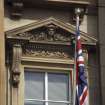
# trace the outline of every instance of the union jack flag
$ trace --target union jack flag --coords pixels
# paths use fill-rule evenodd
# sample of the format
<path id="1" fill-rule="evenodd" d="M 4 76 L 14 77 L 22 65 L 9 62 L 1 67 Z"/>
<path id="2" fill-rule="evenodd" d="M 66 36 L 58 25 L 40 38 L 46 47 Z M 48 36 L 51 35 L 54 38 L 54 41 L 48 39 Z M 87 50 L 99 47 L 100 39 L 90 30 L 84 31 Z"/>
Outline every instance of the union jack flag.
<path id="1" fill-rule="evenodd" d="M 81 40 L 80 36 L 79 25 L 79 15 L 77 18 L 77 24 L 76 29 L 77 27 L 76 38 L 76 105 L 88 105 L 88 89 L 86 76 L 84 70 L 84 59 L 82 51 L 82 46 L 80 38 Z"/>

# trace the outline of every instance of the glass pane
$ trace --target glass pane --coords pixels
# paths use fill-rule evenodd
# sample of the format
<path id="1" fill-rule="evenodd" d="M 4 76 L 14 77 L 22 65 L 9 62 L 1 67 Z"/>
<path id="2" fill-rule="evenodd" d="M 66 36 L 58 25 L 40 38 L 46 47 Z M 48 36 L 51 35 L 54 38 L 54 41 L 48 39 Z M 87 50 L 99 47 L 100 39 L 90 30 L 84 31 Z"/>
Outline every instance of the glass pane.
<path id="1" fill-rule="evenodd" d="M 25 104 L 23 105 L 44 105 L 44 102 L 40 102 L 36 101 L 37 102 L 34 101 L 32 102 L 25 102 Z"/>
<path id="2" fill-rule="evenodd" d="M 44 99 L 44 73 L 34 72 L 25 72 L 25 99 Z"/>
<path id="3" fill-rule="evenodd" d="M 49 73 L 48 76 L 48 99 L 51 100 L 66 101 L 70 100 L 68 99 L 69 95 L 69 78 L 68 74 L 64 74 L 58 73 L 54 74 L 56 73 Z"/>
<path id="4" fill-rule="evenodd" d="M 69 105 L 71 104 L 61 103 L 48 103 L 48 105 Z"/>

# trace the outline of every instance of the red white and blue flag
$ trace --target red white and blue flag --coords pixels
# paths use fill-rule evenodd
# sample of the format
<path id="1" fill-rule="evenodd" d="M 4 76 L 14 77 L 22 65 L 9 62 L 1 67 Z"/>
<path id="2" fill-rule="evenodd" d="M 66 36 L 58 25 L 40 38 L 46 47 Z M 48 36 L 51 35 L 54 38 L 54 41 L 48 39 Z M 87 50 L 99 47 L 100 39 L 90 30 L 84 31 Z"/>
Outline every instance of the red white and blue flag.
<path id="1" fill-rule="evenodd" d="M 84 70 L 85 69 L 84 66 L 84 59 L 82 51 L 82 47 L 80 34 L 79 27 L 79 15 L 77 18 L 77 24 L 76 29 L 77 27 L 76 38 L 76 105 L 88 105 L 88 88 L 86 76 Z"/>

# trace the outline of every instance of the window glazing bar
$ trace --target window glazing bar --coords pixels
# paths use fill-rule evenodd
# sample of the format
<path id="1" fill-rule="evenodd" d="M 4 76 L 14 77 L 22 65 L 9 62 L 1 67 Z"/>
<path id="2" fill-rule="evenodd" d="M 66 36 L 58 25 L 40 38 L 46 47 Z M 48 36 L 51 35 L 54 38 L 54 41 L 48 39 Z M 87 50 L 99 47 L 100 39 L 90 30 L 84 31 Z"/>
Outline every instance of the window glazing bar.
<path id="1" fill-rule="evenodd" d="M 48 74 L 49 73 L 45 72 L 45 105 L 48 105 Z"/>
<path id="2" fill-rule="evenodd" d="M 25 99 L 25 102 L 35 101 L 46 102 L 50 102 L 57 103 L 61 103 L 70 104 L 70 102 L 68 101 L 57 101 L 49 100 L 45 101 L 47 100 L 34 99 Z"/>

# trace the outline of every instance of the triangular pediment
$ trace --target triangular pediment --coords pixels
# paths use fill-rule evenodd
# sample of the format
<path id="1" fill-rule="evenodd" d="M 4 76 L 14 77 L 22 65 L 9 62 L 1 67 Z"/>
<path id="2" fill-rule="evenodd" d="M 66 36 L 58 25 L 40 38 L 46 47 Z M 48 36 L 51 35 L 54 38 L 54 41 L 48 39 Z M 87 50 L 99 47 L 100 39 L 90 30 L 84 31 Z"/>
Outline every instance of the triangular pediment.
<path id="1" fill-rule="evenodd" d="M 42 20 L 35 22 L 32 23 L 18 28 L 10 30 L 6 32 L 6 38 L 11 39 L 16 39 L 29 40 L 31 43 L 31 41 L 38 42 L 56 42 L 63 43 L 70 42 L 71 40 L 75 35 L 76 30 L 74 26 L 73 25 L 62 22 L 54 18 L 50 17 L 50 18 Z M 89 36 L 88 34 L 81 31 L 80 31 L 82 43 L 83 44 L 95 45 L 97 41 L 95 38 Z"/>

